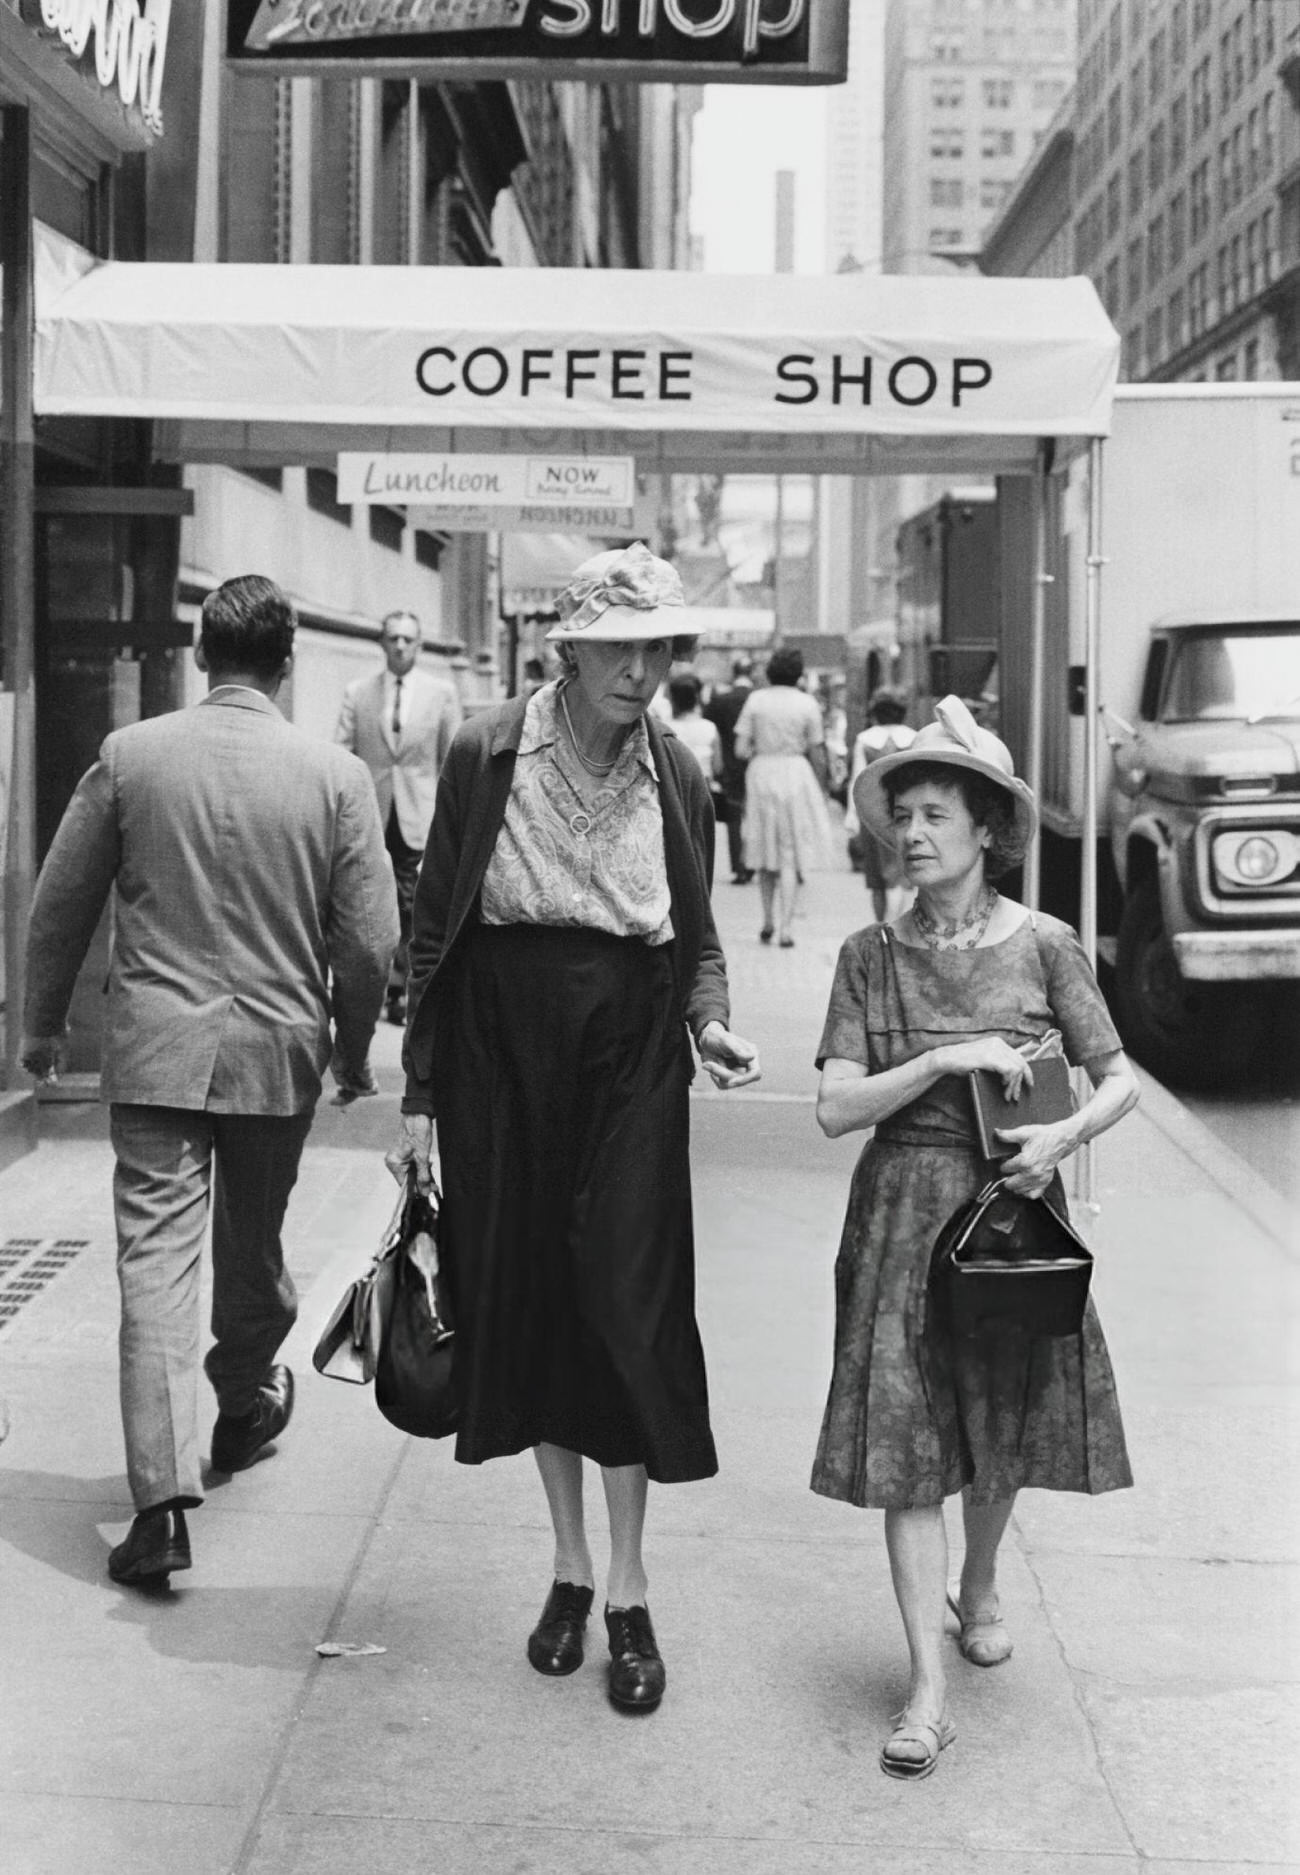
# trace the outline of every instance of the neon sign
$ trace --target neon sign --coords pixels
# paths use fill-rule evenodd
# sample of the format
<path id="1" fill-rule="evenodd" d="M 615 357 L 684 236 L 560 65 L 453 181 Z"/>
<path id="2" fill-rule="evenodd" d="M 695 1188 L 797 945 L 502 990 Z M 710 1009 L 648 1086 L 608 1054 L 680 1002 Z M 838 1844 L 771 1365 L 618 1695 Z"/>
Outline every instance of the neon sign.
<path id="1" fill-rule="evenodd" d="M 227 54 L 235 64 L 280 72 L 319 70 L 322 66 L 351 75 L 400 71 L 428 76 L 534 76 L 691 81 L 832 82 L 844 77 L 847 55 L 848 0 L 228 0 Z"/>
<path id="2" fill-rule="evenodd" d="M 73 59 L 79 61 L 93 48 L 93 64 L 99 84 L 106 89 L 115 86 L 124 106 L 138 109 L 146 126 L 160 135 L 163 129 L 161 95 L 172 0 L 39 0 L 42 26 L 58 37 Z"/>

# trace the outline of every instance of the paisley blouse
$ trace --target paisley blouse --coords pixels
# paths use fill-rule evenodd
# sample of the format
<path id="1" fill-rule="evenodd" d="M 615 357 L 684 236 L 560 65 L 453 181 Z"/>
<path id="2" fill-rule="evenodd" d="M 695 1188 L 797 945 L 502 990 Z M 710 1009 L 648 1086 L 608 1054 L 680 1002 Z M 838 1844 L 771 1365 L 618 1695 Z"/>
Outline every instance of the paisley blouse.
<path id="1" fill-rule="evenodd" d="M 506 813 L 482 884 L 481 917 L 487 925 L 530 924 L 593 929 L 661 945 L 673 938 L 659 786 L 644 722 L 638 720 L 625 739 L 614 767 L 591 798 L 591 778 L 581 769 L 558 725 L 558 683 L 549 683 L 528 701 Z"/>

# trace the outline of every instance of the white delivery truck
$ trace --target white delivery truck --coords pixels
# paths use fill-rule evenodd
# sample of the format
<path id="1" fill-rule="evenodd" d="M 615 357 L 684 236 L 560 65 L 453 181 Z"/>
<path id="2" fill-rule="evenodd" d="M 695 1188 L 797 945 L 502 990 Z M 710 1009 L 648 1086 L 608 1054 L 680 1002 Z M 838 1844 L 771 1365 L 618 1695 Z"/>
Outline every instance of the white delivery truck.
<path id="1" fill-rule="evenodd" d="M 1187 1084 L 1214 1079 L 1267 1041 L 1283 993 L 1273 987 L 1300 979 L 1300 384 L 1122 386 L 1102 458 L 1099 698 L 1111 757 L 1101 768 L 1102 950 L 1113 957 L 1119 1023 L 1129 1045 L 1159 1076 Z M 1067 912 L 1083 824 L 1083 726 L 1081 704 L 1087 548 L 1088 458 L 1084 454 L 1049 477 L 1043 769 L 1044 905 Z M 1033 511 L 1028 483 L 1002 481 L 1002 726 L 1019 758 L 1028 747 Z"/>

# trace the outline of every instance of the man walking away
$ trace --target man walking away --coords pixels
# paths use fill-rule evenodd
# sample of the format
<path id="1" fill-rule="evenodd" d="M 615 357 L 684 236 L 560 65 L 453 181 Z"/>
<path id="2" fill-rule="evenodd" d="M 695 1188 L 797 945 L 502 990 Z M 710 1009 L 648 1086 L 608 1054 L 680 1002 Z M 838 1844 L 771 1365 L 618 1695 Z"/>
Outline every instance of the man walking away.
<path id="1" fill-rule="evenodd" d="M 422 629 L 413 614 L 400 610 L 384 618 L 381 637 L 387 668 L 347 686 L 335 739 L 361 757 L 371 772 L 396 883 L 401 933 L 387 989 L 388 1020 L 400 1024 L 404 1019 L 412 903 L 433 813 L 439 773 L 463 714 L 454 684 L 416 667 Z"/>
<path id="2" fill-rule="evenodd" d="M 244 1470 L 287 1426 L 293 1406 L 293 1374 L 274 1358 L 296 1317 L 296 1292 L 283 1262 L 280 1231 L 332 1043 L 336 1076 L 344 1090 L 361 1085 L 398 929 L 375 794 L 363 764 L 343 750 L 307 737 L 284 721 L 273 700 L 292 665 L 294 611 L 272 581 L 254 575 L 228 581 L 205 600 L 196 662 L 208 674 L 209 692 L 198 706 L 135 724 L 109 736 L 71 801 L 37 881 L 30 928 L 24 1065 L 38 1077 L 54 1077 L 74 983 L 110 891 L 114 892 L 114 935 L 107 998 L 101 1096 L 110 1104 L 121 1311 L 121 1396 L 129 1482 L 137 1513 L 126 1539 L 110 1552 L 108 1572 L 118 1582 L 150 1586 L 192 1563 L 184 1512 L 202 1503 L 197 1430 L 200 1260 L 209 1202 L 213 1211 L 213 1344 L 204 1363 L 219 1405 L 210 1452 L 214 1472 Z"/>
<path id="3" fill-rule="evenodd" d="M 714 694 L 704 710 L 705 717 L 717 726 L 721 740 L 723 761 L 722 790 L 725 802 L 729 855 L 733 884 L 747 884 L 753 877 L 752 871 L 745 865 L 742 838 L 745 801 L 745 761 L 735 753 L 735 727 L 745 703 L 753 690 L 752 660 L 746 653 L 739 653 L 732 659 L 732 684 Z"/>

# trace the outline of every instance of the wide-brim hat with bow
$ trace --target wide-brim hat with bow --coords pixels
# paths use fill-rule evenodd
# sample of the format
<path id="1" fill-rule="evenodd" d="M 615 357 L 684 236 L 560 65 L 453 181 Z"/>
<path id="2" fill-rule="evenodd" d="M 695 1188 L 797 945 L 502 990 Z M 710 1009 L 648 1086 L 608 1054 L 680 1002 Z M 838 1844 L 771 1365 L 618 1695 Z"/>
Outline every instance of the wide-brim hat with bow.
<path id="1" fill-rule="evenodd" d="M 1026 847 L 1037 829 L 1038 815 L 1032 790 L 1015 773 L 1010 750 L 995 734 L 978 726 L 966 705 L 952 694 L 935 705 L 935 721 L 921 729 L 905 749 L 872 760 L 854 783 L 853 798 L 861 823 L 889 845 L 893 845 L 892 804 L 884 786 L 889 776 L 905 765 L 922 762 L 978 774 L 1005 791 L 1014 808 L 1017 836 Z"/>
<path id="2" fill-rule="evenodd" d="M 555 602 L 560 621 L 545 634 L 550 642 L 625 641 L 691 635 L 681 581 L 675 567 L 654 555 L 640 542 L 627 548 L 603 552 L 581 563 Z"/>

